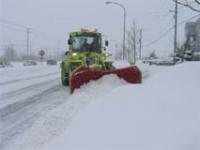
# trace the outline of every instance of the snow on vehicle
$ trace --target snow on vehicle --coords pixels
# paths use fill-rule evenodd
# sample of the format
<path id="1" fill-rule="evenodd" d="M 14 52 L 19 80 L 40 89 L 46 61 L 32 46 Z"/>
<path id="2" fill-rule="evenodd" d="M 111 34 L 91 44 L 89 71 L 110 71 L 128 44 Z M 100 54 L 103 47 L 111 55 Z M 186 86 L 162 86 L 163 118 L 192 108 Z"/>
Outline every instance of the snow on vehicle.
<path id="1" fill-rule="evenodd" d="M 98 32 L 94 31 L 91 31 L 87 29 L 83 29 L 80 31 L 76 32 L 72 32 L 70 33 L 68 42 L 69 46 L 69 51 L 66 52 L 66 58 L 62 61 L 60 65 L 61 67 L 61 80 L 63 85 L 69 85 L 71 93 L 85 83 L 87 83 L 91 80 L 96 80 L 100 78 L 105 75 L 112 74 L 116 74 L 119 78 L 123 78 L 125 80 L 130 83 L 141 83 L 141 78 L 142 76 L 140 71 L 137 66 L 133 66 L 120 69 L 115 69 L 115 67 L 111 64 L 114 62 L 107 60 L 108 54 L 101 49 L 105 49 L 102 45 L 102 34 Z M 108 41 L 105 41 L 105 45 L 108 46 Z"/>

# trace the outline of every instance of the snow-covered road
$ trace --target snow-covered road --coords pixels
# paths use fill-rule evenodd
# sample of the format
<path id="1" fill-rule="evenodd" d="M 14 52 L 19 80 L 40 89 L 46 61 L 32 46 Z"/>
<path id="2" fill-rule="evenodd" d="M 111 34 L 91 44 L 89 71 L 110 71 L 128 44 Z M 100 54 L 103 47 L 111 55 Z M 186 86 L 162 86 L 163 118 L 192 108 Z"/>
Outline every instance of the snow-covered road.
<path id="1" fill-rule="evenodd" d="M 5 150 L 14 148 L 15 150 L 20 149 L 28 149 L 41 145 L 52 137 L 59 133 L 59 132 L 55 130 L 62 130 L 65 126 L 60 123 L 61 122 L 70 120 L 70 115 L 73 114 L 73 109 L 77 105 L 74 103 L 68 102 L 69 93 L 69 88 L 61 86 L 60 81 L 60 75 L 59 66 L 51 67 L 53 66 L 27 67 L 21 67 L 17 66 L 12 68 L 6 68 L 1 70 L 0 93 L 0 148 Z M 70 103 L 66 105 L 71 108 L 66 111 L 66 107 L 62 107 L 67 103 Z M 69 117 L 67 118 L 65 113 L 69 113 Z M 64 112 L 65 116 L 61 115 L 62 111 Z M 59 114 L 54 112 L 59 110 Z"/>
<path id="2" fill-rule="evenodd" d="M 59 136 L 70 124 L 75 115 L 87 105 L 90 101 L 100 97 L 102 97 L 111 91 L 115 88 L 126 85 L 125 81 L 119 79 L 115 76 L 106 77 L 94 82 L 94 81 L 88 86 L 84 86 L 81 90 L 77 90 L 73 95 L 69 95 L 69 88 L 61 86 L 60 77 L 60 70 L 59 66 L 33 66 L 25 67 L 19 64 L 11 68 L 4 68 L 0 70 L 0 150 L 34 150 L 39 148 L 50 141 L 56 136 Z M 95 94 L 93 93 L 95 88 Z"/>
<path id="3" fill-rule="evenodd" d="M 107 95 L 115 90 L 125 87 L 129 84 L 123 80 L 119 80 L 117 76 L 112 75 L 106 76 L 96 81 L 92 81 L 88 84 L 83 86 L 80 90 L 76 90 L 73 95 L 69 95 L 69 88 L 61 86 L 60 77 L 60 70 L 59 66 L 48 66 L 44 65 L 38 66 L 31 66 L 25 67 L 17 63 L 13 68 L 4 68 L 0 69 L 0 150 L 38 150 L 46 144 L 50 143 L 56 136 L 60 136 L 71 124 L 78 112 L 83 112 L 87 105 L 99 99 L 104 99 Z M 153 76 L 158 72 L 165 70 L 165 67 L 153 67 L 152 65 L 150 70 L 148 65 L 137 64 L 139 65 L 143 75 L 143 83 L 148 80 L 150 75 Z M 114 65 L 119 68 L 129 65 L 123 62 L 119 62 Z"/>

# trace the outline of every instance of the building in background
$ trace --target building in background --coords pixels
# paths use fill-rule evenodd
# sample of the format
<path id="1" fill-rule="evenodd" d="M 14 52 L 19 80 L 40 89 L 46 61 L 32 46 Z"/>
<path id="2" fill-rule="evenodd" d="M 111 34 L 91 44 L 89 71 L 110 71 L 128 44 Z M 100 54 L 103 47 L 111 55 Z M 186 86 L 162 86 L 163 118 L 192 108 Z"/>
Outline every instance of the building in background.
<path id="1" fill-rule="evenodd" d="M 185 28 L 186 37 L 186 41 L 184 46 L 185 52 L 185 57 L 189 60 L 200 60 L 200 18 L 195 22 L 190 22 L 186 23 Z"/>

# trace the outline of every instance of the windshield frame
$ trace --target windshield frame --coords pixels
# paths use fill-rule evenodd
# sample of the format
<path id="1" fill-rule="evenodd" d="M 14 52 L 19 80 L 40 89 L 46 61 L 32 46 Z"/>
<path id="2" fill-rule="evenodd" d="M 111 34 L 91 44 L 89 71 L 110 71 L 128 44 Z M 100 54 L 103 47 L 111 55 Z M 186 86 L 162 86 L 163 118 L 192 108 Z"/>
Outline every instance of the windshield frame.
<path id="1" fill-rule="evenodd" d="M 102 50 L 102 40 L 100 35 L 93 33 L 81 33 L 83 34 L 72 36 L 70 39 L 72 40 L 72 44 L 71 45 L 72 51 L 77 52 L 87 51 L 90 52 L 101 52 Z M 88 40 L 86 40 L 89 47 L 85 48 L 83 48 L 83 44 L 86 44 L 84 43 L 83 43 L 86 38 Z M 77 44 L 76 46 L 75 43 L 77 42 L 80 42 L 78 43 Z"/>

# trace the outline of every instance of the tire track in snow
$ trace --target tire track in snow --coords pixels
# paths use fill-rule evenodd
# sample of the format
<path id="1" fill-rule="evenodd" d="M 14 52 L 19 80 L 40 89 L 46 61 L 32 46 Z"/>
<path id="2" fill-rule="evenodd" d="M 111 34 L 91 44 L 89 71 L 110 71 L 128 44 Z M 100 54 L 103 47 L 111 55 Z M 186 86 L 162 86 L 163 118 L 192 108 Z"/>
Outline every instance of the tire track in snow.
<path id="1" fill-rule="evenodd" d="M 62 99 L 61 100 L 57 100 L 53 98 L 56 93 L 61 93 L 58 91 L 67 90 L 64 88 L 59 84 L 57 84 L 46 90 L 31 97 L 19 102 L 12 104 L 5 108 L 0 110 L 0 122 L 2 122 L 2 129 L 3 129 L 0 133 L 1 138 L 0 143 L 0 149 L 4 149 L 17 139 L 19 139 L 16 137 L 19 137 L 25 133 L 38 121 L 40 117 L 44 117 L 44 115 L 49 113 L 53 110 L 60 106 L 67 101 Z M 67 95 L 66 93 L 66 99 L 67 97 L 68 93 Z"/>
<path id="2" fill-rule="evenodd" d="M 18 124 L 13 126 L 10 130 L 2 130 L 4 131 L 0 133 L 1 138 L 0 143 L 0 150 L 1 150 L 7 147 L 12 140 L 21 133 L 28 128 L 30 128 L 34 121 L 34 118 L 37 116 L 35 115 L 32 116 L 27 118 L 22 121 Z"/>
<path id="3" fill-rule="evenodd" d="M 83 108 L 90 102 L 103 95 L 106 94 L 105 91 L 112 91 L 113 87 L 117 87 L 126 84 L 123 80 L 118 82 L 115 84 L 109 84 L 118 79 L 114 77 L 113 81 L 112 79 L 113 77 L 105 77 L 109 80 L 101 79 L 98 81 L 92 82 L 88 85 L 79 90 L 76 91 L 72 97 L 69 93 L 69 88 L 62 87 L 61 85 L 56 84 L 49 89 L 46 93 L 37 93 L 37 98 L 32 96 L 23 100 L 19 100 L 23 103 L 18 103 L 15 107 L 6 109 L 7 113 L 0 114 L 0 122 L 2 122 L 2 131 L 0 131 L 0 136 L 2 136 L 0 143 L 0 149 L 5 150 L 13 150 L 13 146 L 17 150 L 22 150 L 33 149 L 39 147 L 48 142 L 57 135 L 69 127 L 71 121 L 77 113 L 80 113 Z M 27 100 L 28 102 L 31 98 L 33 102 L 26 103 Z M 94 89 L 97 90 L 94 96 Z M 51 88 L 55 88 L 51 92 Z M 103 84 L 99 83 L 103 82 Z M 15 111 L 12 110 L 15 109 Z"/>
<path id="4" fill-rule="evenodd" d="M 8 105 L 7 106 L 0 109 L 0 118 L 4 117 L 17 111 L 23 108 L 32 104 L 41 99 L 44 95 L 48 95 L 48 94 L 56 91 L 57 90 L 58 90 L 59 85 L 56 85 L 44 91 L 42 91 L 38 93 L 31 97 L 27 98 L 23 100 L 18 101 Z M 41 83 L 41 84 L 30 86 L 29 88 L 25 88 L 21 89 L 20 90 L 13 93 L 13 95 L 11 94 L 10 96 L 15 96 L 19 92 L 23 92 L 27 90 L 31 90 L 31 89 L 36 87 L 36 88 L 45 84 L 46 85 L 45 83 Z M 48 83 L 50 82 L 45 82 Z M 10 95 L 5 95 L 8 96 Z"/>
<path id="5" fill-rule="evenodd" d="M 17 90 L 8 92 L 0 95 L 1 99 L 7 99 L 12 97 L 17 96 L 21 94 L 26 93 L 26 91 L 30 91 L 32 89 L 36 89 L 40 87 L 45 85 L 46 87 L 46 84 L 50 83 L 51 85 L 52 79 L 49 80 L 41 83 L 35 84 L 28 86 L 25 87 Z M 57 79 L 53 79 L 53 80 L 57 80 L 60 78 L 55 78 Z"/>
<path id="6" fill-rule="evenodd" d="M 59 71 L 51 73 L 50 73 L 42 75 L 41 75 L 30 77 L 19 79 L 9 81 L 1 82 L 0 81 L 0 85 L 5 85 L 14 83 L 27 80 L 40 78 L 45 77 L 50 75 L 54 75 L 59 73 Z"/>

